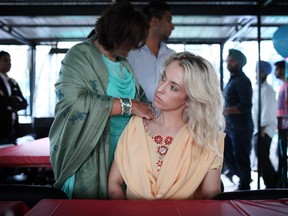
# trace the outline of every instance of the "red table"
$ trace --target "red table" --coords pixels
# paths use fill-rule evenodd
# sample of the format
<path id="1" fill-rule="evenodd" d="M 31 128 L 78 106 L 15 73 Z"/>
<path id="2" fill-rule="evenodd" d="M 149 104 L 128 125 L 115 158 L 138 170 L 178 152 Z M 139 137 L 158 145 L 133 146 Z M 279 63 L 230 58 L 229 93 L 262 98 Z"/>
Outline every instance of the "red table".
<path id="1" fill-rule="evenodd" d="M 29 211 L 28 207 L 26 206 L 24 202 L 20 201 L 0 201 L 0 215 L 9 216 L 7 215 L 15 216 L 19 216 L 23 215 Z"/>
<path id="2" fill-rule="evenodd" d="M 0 166 L 3 167 L 51 167 L 50 160 L 50 149 L 49 151 L 50 145 L 49 138 L 47 137 L 48 138 L 44 138 L 32 141 L 18 145 L 8 147 L 0 149 Z"/>
<path id="3" fill-rule="evenodd" d="M 54 216 L 59 215 L 88 216 L 90 215 L 121 216 L 186 216 L 190 215 L 197 216 L 209 215 L 218 216 L 241 216 L 245 215 L 262 216 L 288 216 L 288 200 L 259 200 L 255 201 L 251 200 L 227 200 L 223 201 L 215 200 L 192 200 L 174 201 L 170 200 L 156 201 L 130 200 L 52 200 L 42 200 L 28 212 L 25 216 Z"/>

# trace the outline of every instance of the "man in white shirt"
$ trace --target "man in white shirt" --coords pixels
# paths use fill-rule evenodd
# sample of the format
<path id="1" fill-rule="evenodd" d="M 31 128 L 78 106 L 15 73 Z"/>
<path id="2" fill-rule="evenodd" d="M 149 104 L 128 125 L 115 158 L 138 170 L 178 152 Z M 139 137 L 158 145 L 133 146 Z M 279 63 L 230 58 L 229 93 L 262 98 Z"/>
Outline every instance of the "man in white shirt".
<path id="1" fill-rule="evenodd" d="M 167 41 L 171 33 L 174 28 L 172 21 L 171 9 L 169 5 L 162 1 L 151 1 L 143 10 L 144 15 L 146 16 L 148 21 L 150 25 L 150 29 L 148 38 L 146 42 L 145 46 L 138 50 L 133 50 L 129 52 L 128 57 L 128 61 L 132 67 L 133 70 L 149 101 L 153 101 L 154 93 L 160 77 L 160 75 L 163 71 L 164 67 L 164 63 L 175 51 L 167 47 L 167 46 L 163 41 Z"/>
<path id="2" fill-rule="evenodd" d="M 258 156 L 258 163 L 260 170 L 258 170 L 263 178 L 266 188 L 273 188 L 277 187 L 277 174 L 273 166 L 269 157 L 272 139 L 276 130 L 277 124 L 277 116 L 276 118 L 277 111 L 277 107 L 276 94 L 273 88 L 268 84 L 266 80 L 267 76 L 272 72 L 272 68 L 269 62 L 264 61 L 260 61 L 260 68 L 258 62 L 257 62 L 256 66 L 256 71 L 258 71 L 258 66 L 259 68 L 261 87 L 261 123 L 260 132 L 258 130 L 258 109 L 259 105 L 258 96 L 258 88 L 255 89 L 253 93 L 253 101 L 252 114 L 254 126 L 254 134 L 253 138 L 256 155 Z M 260 133 L 261 140 L 259 147 L 258 145 L 258 133 Z"/>

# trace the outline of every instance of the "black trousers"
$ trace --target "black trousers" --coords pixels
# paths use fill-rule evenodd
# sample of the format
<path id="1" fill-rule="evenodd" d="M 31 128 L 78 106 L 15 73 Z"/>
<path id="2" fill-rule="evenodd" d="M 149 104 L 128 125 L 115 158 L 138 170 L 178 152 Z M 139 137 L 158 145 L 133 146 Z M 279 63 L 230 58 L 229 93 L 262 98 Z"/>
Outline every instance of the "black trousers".
<path id="1" fill-rule="evenodd" d="M 258 144 L 258 134 L 253 135 L 253 139 L 255 150 L 256 155 L 258 158 L 258 166 L 260 170 L 258 170 L 259 173 L 263 178 L 266 188 L 276 188 L 278 183 L 277 177 L 277 173 L 274 168 L 272 164 L 269 156 L 270 154 L 270 148 L 272 140 L 272 138 L 266 134 L 265 135 L 264 137 L 261 137 L 261 143 L 259 147 Z"/>
<path id="2" fill-rule="evenodd" d="M 253 128 L 243 128 L 227 129 L 227 127 L 225 131 L 226 135 L 225 139 L 224 156 L 224 162 L 230 172 L 238 176 L 240 180 L 238 186 L 238 190 L 250 190 L 251 175 L 250 158 L 251 147 L 252 145 L 251 140 L 252 142 Z"/>

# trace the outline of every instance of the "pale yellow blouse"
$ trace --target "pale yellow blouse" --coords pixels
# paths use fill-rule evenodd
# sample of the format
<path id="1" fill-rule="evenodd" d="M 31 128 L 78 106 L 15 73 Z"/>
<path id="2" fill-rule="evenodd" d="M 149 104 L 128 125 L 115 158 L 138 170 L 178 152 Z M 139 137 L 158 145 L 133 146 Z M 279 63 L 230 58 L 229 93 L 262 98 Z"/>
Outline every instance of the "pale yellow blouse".
<path id="1" fill-rule="evenodd" d="M 223 157 L 217 156 L 214 152 L 207 150 L 201 150 L 194 142 L 194 140 L 186 125 L 180 130 L 174 138 L 173 143 L 169 146 L 169 150 L 163 160 L 163 164 L 159 172 L 157 169 L 157 164 L 158 157 L 156 151 L 156 145 L 151 137 L 146 132 L 142 118 L 136 117 L 132 117 L 129 123 L 123 132 L 118 142 L 115 154 L 115 161 L 127 186 L 126 199 L 146 199 L 150 200 L 157 199 L 201 199 L 201 194 L 197 193 L 197 189 L 209 170 L 222 167 Z M 225 133 L 219 138 L 219 148 L 223 154 L 224 141 Z"/>

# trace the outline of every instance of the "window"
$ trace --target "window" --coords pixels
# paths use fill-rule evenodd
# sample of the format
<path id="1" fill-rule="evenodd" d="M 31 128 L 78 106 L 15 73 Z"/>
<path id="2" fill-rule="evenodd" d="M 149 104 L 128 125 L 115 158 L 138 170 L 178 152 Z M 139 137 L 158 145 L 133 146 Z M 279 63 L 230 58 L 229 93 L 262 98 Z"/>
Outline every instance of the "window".
<path id="1" fill-rule="evenodd" d="M 33 114 L 30 113 L 30 58 L 30 47 L 22 45 L 9 45 L 5 46 L 1 45 L 0 49 L 9 52 L 11 56 L 12 67 L 8 75 L 13 78 L 18 82 L 24 96 L 28 102 L 28 106 L 26 110 L 19 111 L 19 116 L 30 116 L 38 118 L 45 117 L 54 117 L 54 111 L 56 103 L 56 99 L 54 89 L 54 85 L 58 78 L 61 62 L 65 55 L 64 53 L 50 52 L 52 46 L 40 45 L 36 46 L 35 69 L 35 89 L 33 101 Z M 241 50 L 247 56 L 247 63 L 244 67 L 243 70 L 250 79 L 254 89 L 256 86 L 256 78 L 255 65 L 258 59 L 258 43 L 255 41 L 250 41 L 246 42 L 227 42 L 224 47 L 223 54 L 224 63 L 223 68 L 223 80 L 224 86 L 229 81 L 230 74 L 226 67 L 225 59 L 228 53 L 228 49 L 233 48 Z M 168 44 L 168 47 L 175 50 L 176 52 L 187 51 L 200 55 L 211 62 L 220 78 L 220 44 Z M 261 59 L 270 62 L 274 72 L 274 62 L 284 59 L 274 49 L 272 41 L 261 41 Z M 273 71 L 268 77 L 268 83 L 272 85 L 277 93 L 282 82 L 275 77 Z M 59 42 L 56 48 L 63 49 L 68 49 L 78 42 Z"/>

